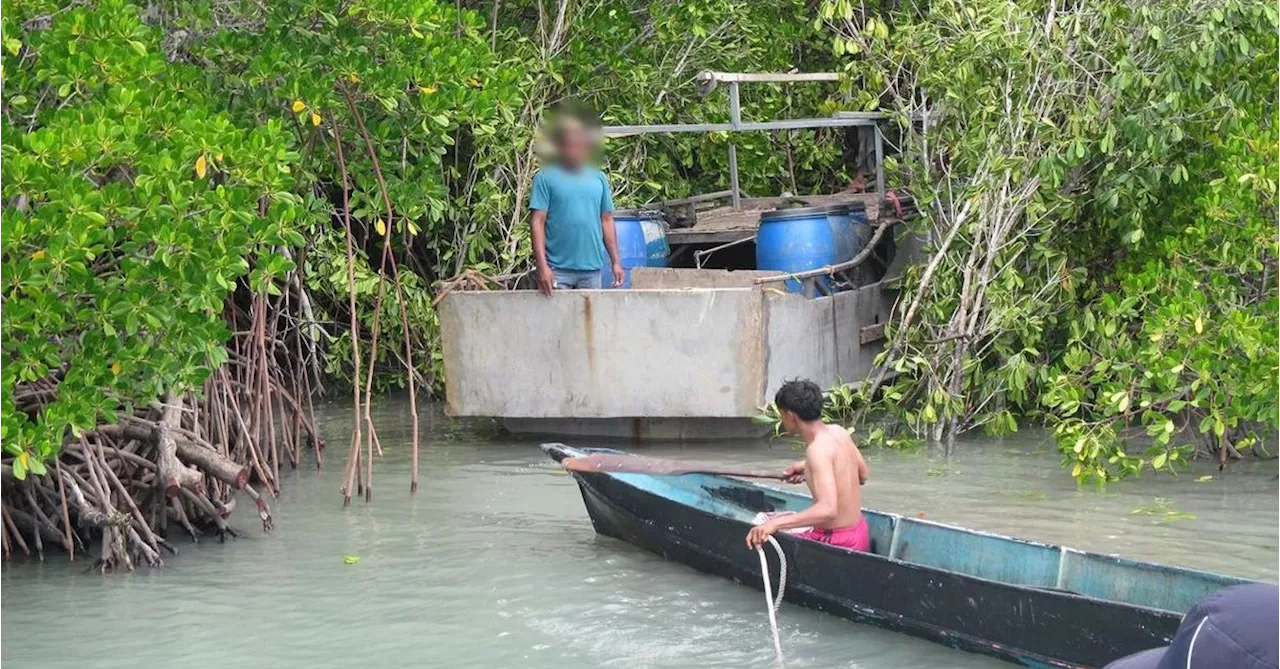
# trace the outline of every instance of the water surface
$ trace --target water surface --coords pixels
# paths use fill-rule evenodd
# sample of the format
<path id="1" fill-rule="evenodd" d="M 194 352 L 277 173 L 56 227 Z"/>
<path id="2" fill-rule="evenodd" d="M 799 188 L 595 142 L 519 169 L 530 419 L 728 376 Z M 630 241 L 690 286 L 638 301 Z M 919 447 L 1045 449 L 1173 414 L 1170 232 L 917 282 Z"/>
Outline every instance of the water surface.
<path id="1" fill-rule="evenodd" d="M 329 448 L 325 470 L 301 469 L 285 477 L 282 497 L 272 502 L 277 530 L 265 536 L 245 503 L 231 520 L 246 536 L 222 545 L 213 539 L 194 546 L 179 539 L 182 555 L 168 559 L 165 568 L 103 577 L 85 573 L 83 560 L 16 561 L 4 564 L 0 657 L 7 669 L 26 667 L 406 667 L 770 667 L 772 651 L 762 593 L 718 577 L 708 576 L 593 532 L 575 485 L 537 450 L 536 441 L 478 432 L 442 417 L 435 406 L 423 414 L 422 490 L 409 497 L 408 402 L 389 398 L 375 408 L 386 455 L 375 465 L 375 500 L 340 507 L 341 448 Z M 950 462 L 928 452 L 867 451 L 871 474 L 864 501 L 874 508 L 1109 553 L 1275 581 L 1277 576 L 1276 462 L 1235 464 L 1224 476 L 1208 463 L 1181 477 L 1150 477 L 1101 490 L 1076 488 L 1038 435 L 961 443 Z M 789 605 L 779 613 L 788 667 L 910 668 L 1014 666 Z M 749 464 L 779 464 L 798 455 L 787 443 L 761 441 L 690 445 L 659 444 L 640 447 L 647 454 Z M 332 445 L 346 441 L 350 409 L 336 404 L 326 408 L 322 422 Z M 359 556 L 358 564 L 344 565 L 343 556 Z"/>

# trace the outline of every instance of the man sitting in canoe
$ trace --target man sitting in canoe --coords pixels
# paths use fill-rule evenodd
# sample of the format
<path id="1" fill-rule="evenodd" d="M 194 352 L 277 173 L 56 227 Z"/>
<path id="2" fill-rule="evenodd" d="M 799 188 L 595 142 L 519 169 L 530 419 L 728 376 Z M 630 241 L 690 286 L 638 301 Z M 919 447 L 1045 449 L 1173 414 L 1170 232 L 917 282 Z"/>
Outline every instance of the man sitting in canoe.
<path id="1" fill-rule="evenodd" d="M 786 468 L 787 480 L 794 482 L 805 481 L 813 495 L 813 504 L 804 511 L 770 517 L 751 529 L 745 539 L 748 547 L 753 549 L 761 545 L 776 532 L 804 528 L 796 536 L 859 551 L 869 551 L 870 545 L 867 524 L 861 512 L 861 485 L 867 479 L 867 465 L 845 428 L 824 423 L 821 418 L 824 397 L 820 388 L 809 380 L 794 380 L 786 383 L 776 392 L 775 403 L 785 430 L 804 439 L 806 446 L 805 459 Z"/>

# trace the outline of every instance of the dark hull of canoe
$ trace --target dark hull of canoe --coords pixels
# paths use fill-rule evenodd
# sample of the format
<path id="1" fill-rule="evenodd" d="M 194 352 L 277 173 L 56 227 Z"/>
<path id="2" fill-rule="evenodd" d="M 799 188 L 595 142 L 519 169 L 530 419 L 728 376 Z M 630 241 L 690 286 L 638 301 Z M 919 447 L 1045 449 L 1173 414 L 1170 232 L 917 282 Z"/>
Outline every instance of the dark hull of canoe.
<path id="1" fill-rule="evenodd" d="M 854 620 L 902 632 L 967 651 L 983 653 L 1032 666 L 1069 667 L 1098 667 L 1127 654 L 1167 644 L 1180 622 L 1179 614 L 1100 600 L 1057 591 L 1012 585 L 892 560 L 878 555 L 852 552 L 778 534 L 789 565 L 786 601 Z M 575 474 L 596 532 L 632 543 L 672 560 L 761 589 L 758 556 L 743 544 L 749 525 L 692 507 L 602 474 Z M 777 567 L 771 559 L 772 582 L 777 583 Z"/>

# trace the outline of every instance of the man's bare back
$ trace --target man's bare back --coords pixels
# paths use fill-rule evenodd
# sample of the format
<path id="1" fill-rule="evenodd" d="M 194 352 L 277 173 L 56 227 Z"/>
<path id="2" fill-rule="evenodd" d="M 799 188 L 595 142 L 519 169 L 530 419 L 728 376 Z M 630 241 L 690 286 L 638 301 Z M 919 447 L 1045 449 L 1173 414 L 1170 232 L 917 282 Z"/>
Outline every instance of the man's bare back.
<path id="1" fill-rule="evenodd" d="M 867 471 L 865 462 L 847 431 L 840 426 L 826 425 L 826 429 L 807 445 L 805 462 L 806 482 L 816 501 L 820 494 L 835 494 L 836 511 L 831 520 L 825 523 L 816 523 L 815 527 L 826 529 L 852 528 L 862 522 L 861 505 L 861 483 L 865 481 Z M 825 490 L 820 493 L 816 479 L 823 476 L 824 471 L 830 471 L 833 491 L 829 493 Z"/>

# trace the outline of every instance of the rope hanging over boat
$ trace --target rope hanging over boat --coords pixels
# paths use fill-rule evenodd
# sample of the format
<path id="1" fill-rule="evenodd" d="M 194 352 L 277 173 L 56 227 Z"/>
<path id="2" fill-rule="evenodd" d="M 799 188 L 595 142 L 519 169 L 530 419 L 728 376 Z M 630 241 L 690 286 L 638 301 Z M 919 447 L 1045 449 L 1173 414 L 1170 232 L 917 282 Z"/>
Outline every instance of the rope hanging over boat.
<path id="1" fill-rule="evenodd" d="M 777 621 L 777 613 L 781 605 L 785 591 L 787 574 L 787 563 L 785 555 L 781 546 L 773 536 L 768 536 L 767 541 L 774 549 L 779 559 L 779 579 L 776 599 L 773 592 L 768 569 L 768 561 L 763 546 L 756 548 L 760 561 L 764 588 L 777 663 L 778 668 L 784 667 L 784 659 L 781 647 L 779 629 Z"/>

